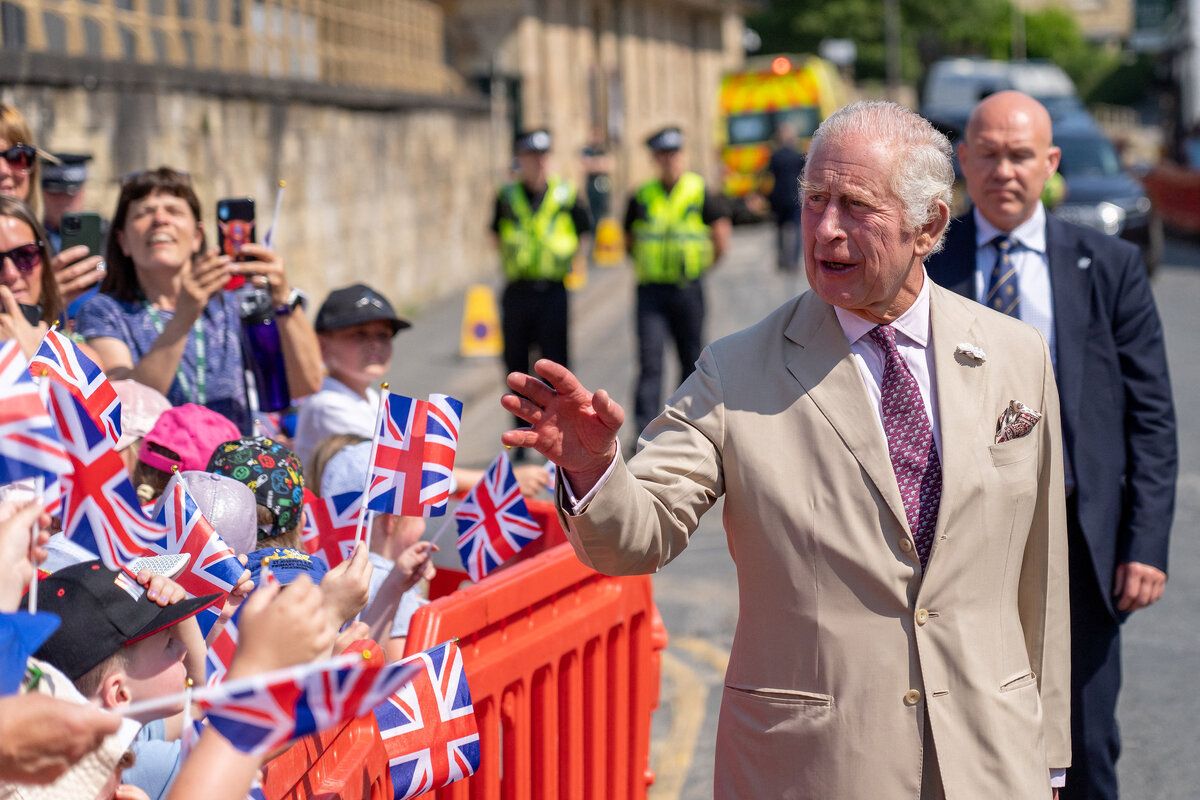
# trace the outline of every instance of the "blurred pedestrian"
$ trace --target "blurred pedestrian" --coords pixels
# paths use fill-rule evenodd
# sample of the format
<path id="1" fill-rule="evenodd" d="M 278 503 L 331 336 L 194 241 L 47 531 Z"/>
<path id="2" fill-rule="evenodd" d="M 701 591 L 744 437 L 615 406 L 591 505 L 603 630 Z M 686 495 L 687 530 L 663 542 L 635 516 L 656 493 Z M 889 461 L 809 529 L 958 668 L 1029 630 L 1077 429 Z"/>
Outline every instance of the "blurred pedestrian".
<path id="1" fill-rule="evenodd" d="M 627 245 L 634 260 L 637 279 L 637 323 L 639 371 L 635 393 L 635 417 L 639 431 L 662 411 L 664 347 L 669 338 L 674 341 L 680 364 L 680 383 L 690 375 L 702 349 L 705 312 L 703 276 L 727 249 L 731 234 L 730 214 L 721 198 L 708 190 L 702 176 L 685 170 L 684 139 L 681 129 L 672 126 L 659 130 L 646 139 L 659 175 L 641 186 L 629 200 L 624 223 Z"/>
<path id="2" fill-rule="evenodd" d="M 974 108 L 958 153 L 974 209 L 952 224 L 945 249 L 928 262 L 929 275 L 942 285 L 1036 327 L 1050 345 L 1061 398 L 1068 516 L 1072 662 L 1072 760 L 1062 797 L 1108 800 L 1119 796 L 1115 765 L 1121 747 L 1115 711 L 1121 679 L 1120 624 L 1133 612 L 1157 602 L 1164 590 L 1178 466 L 1176 425 L 1161 323 L 1138 247 L 1047 214 L 1040 197 L 1061 156 L 1052 143 L 1051 117 L 1041 103 L 1017 91 L 993 93 Z"/>
<path id="3" fill-rule="evenodd" d="M 241 252 L 248 260 L 234 263 L 230 257 L 206 251 L 199 202 L 189 175 L 166 166 L 128 176 L 122 186 L 107 247 L 108 272 L 98 294 L 83 304 L 77 319 L 77 329 L 99 356 L 110 379 L 133 378 L 165 394 L 173 404 L 196 403 L 227 417 L 245 434 L 251 433 L 250 401 L 244 375 L 241 320 L 236 293 L 225 290 L 231 276 L 241 273 L 270 293 L 292 397 L 304 397 L 319 388 L 321 371 L 317 339 L 301 303 L 288 280 L 281 256 L 260 244 L 246 244 Z"/>
<path id="4" fill-rule="evenodd" d="M 569 302 L 564 280 L 572 270 L 574 260 L 586 251 L 579 240 L 593 229 L 591 216 L 571 183 L 549 172 L 552 135 L 546 128 L 537 128 L 519 133 L 513 142 L 517 166 L 516 180 L 502 187 L 496 199 L 491 228 L 499 248 L 506 284 L 500 305 L 506 371 L 524 372 L 529 370 L 531 349 L 560 363 L 569 363 Z"/>
<path id="5" fill-rule="evenodd" d="M 0 196 L 0 338 L 17 340 L 27 359 L 35 353 L 48 327 L 56 322 L 62 310 L 62 303 L 57 282 L 50 267 L 51 256 L 45 242 L 45 234 L 32 212 L 25 204 L 10 196 Z"/>
<path id="6" fill-rule="evenodd" d="M 805 161 L 804 155 L 797 149 L 796 128 L 788 122 L 781 122 L 776 129 L 776 145 L 768 163 L 767 172 L 772 176 L 772 185 L 768 197 L 777 232 L 777 267 L 781 272 L 795 272 L 799 269 L 800 257 L 800 191 L 799 182 Z"/>
<path id="7" fill-rule="evenodd" d="M 558 364 L 537 362 L 538 376 L 511 376 L 503 406 L 533 427 L 502 434 L 505 445 L 534 447 L 559 465 L 559 516 L 576 553 L 587 566 L 608 574 L 648 574 L 662 569 L 692 542 L 702 515 L 722 501 L 726 537 L 737 566 L 741 605 L 724 684 L 715 758 L 714 798 L 1050 799 L 1052 769 L 1069 763 L 1069 637 L 1058 395 L 1047 349 L 1035 331 L 932 284 L 921 265 L 946 232 L 953 177 L 950 143 L 923 118 L 893 103 L 860 101 L 828 117 L 814 135 L 804 176 L 802 208 L 806 275 L 812 288 L 754 325 L 705 347 L 699 366 L 643 435 L 644 447 L 626 464 L 616 441 L 625 413 L 604 390 L 593 393 Z"/>

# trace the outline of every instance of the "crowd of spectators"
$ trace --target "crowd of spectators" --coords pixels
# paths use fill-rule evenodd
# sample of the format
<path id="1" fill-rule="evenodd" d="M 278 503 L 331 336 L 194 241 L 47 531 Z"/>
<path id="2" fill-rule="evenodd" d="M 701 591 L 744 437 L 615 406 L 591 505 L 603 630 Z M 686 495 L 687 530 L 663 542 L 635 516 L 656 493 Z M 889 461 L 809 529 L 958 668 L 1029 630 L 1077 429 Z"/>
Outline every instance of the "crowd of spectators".
<path id="1" fill-rule="evenodd" d="M 267 758 L 245 755 L 209 728 L 185 757 L 182 742 L 185 708 L 132 716 L 123 712 L 137 702 L 179 694 L 187 682 L 205 683 L 205 652 L 224 624 L 237 613 L 238 647 L 227 680 L 323 659 L 369 637 L 393 660 L 402 656 L 410 618 L 423 603 L 436 549 L 422 519 L 374 514 L 370 536 L 332 569 L 301 545 L 304 491 L 327 497 L 364 488 L 379 392 L 374 387 L 390 373 L 395 336 L 409 326 L 383 294 L 362 283 L 332 291 L 311 321 L 278 251 L 248 242 L 235 258 L 212 249 L 202 221 L 201 203 L 188 172 L 164 166 L 125 176 L 102 253 L 75 246 L 57 253 L 45 222 L 57 232 L 66 202 L 56 202 L 52 221 L 41 195 L 44 166 L 63 161 L 40 149 L 19 110 L 0 104 L 0 339 L 14 339 L 29 358 L 52 326 L 65 333 L 104 370 L 121 400 L 122 435 L 116 445 L 143 505 L 156 502 L 176 474 L 246 569 L 228 596 L 191 597 L 159 569 L 140 570 L 136 585 L 66 539 L 35 497 L 13 485 L 0 488 L 0 645 L 8 674 L 16 658 L 19 685 L 0 686 L 0 800 L 8 798 L 244 798 Z M 265 296 L 273 309 L 292 408 L 271 414 L 260 412 L 248 367 L 256 352 L 245 343 L 245 297 Z M 37 608 L 58 615 L 60 626 L 33 652 L 24 652 L 17 617 L 37 569 Z M 547 486 L 549 476 L 541 466 L 523 465 L 516 474 L 529 496 Z M 221 613 L 205 639 L 196 616 L 211 607 Z M 479 480 L 481 471 L 458 468 L 454 478 L 464 488 Z M 71 184 L 57 174 L 44 188 L 71 195 Z"/>

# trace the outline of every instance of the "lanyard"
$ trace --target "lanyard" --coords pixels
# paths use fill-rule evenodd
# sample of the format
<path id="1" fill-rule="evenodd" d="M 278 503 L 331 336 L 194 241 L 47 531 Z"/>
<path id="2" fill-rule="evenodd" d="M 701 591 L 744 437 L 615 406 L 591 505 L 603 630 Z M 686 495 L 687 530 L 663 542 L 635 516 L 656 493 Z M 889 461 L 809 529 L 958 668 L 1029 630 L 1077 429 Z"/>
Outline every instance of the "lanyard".
<path id="1" fill-rule="evenodd" d="M 196 369 L 196 392 L 192 392 L 189 380 L 183 370 L 182 357 L 176 372 L 176 378 L 189 401 L 201 405 L 206 405 L 206 387 L 207 383 L 206 368 L 206 338 L 201 316 L 193 325 L 193 335 L 195 343 Z M 164 325 L 158 311 L 147 302 L 143 302 L 154 328 L 159 336 L 163 333 Z"/>

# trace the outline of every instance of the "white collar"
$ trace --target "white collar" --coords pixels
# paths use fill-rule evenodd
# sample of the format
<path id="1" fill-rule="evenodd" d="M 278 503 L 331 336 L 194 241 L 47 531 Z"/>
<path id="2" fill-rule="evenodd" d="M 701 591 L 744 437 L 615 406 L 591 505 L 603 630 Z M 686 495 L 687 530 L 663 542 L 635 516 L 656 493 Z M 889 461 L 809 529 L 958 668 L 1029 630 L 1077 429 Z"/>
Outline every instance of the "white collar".
<path id="1" fill-rule="evenodd" d="M 921 289 L 911 306 L 890 324 L 892 328 L 922 349 L 928 345 L 930 330 L 930 279 L 922 267 L 923 281 Z M 848 342 L 852 346 L 876 327 L 877 323 L 867 320 L 850 311 L 835 306 L 835 313 Z"/>
<path id="2" fill-rule="evenodd" d="M 351 388 L 331 375 L 327 374 L 324 379 L 321 387 L 323 391 L 331 391 L 362 401 L 363 398 Z M 368 386 L 367 391 L 368 401 L 373 400 L 374 387 Z"/>
<path id="3" fill-rule="evenodd" d="M 1007 234 L 1023 247 L 1041 254 L 1046 253 L 1046 213 L 1043 204 L 1039 201 L 1032 215 Z M 990 245 L 995 238 L 1006 233 L 992 225 L 982 214 L 976 206 L 973 211 L 976 227 L 976 248 Z"/>

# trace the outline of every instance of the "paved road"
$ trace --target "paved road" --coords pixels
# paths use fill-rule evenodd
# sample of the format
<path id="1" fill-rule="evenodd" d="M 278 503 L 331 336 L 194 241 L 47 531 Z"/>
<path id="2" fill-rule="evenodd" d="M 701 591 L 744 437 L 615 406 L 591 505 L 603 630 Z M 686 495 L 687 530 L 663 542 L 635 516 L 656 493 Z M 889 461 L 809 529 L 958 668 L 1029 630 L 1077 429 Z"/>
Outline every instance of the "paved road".
<path id="1" fill-rule="evenodd" d="M 1191 800 L 1200 794 L 1200 762 L 1195 720 L 1200 719 L 1200 694 L 1195 687 L 1200 664 L 1200 542 L 1193 532 L 1200 526 L 1200 404 L 1200 364 L 1195 355 L 1200 334 L 1200 244 L 1171 242 L 1155 290 L 1166 325 L 1181 430 L 1182 470 L 1172 558 L 1172 577 L 1165 599 L 1158 607 L 1135 616 L 1126 626 L 1126 680 L 1120 712 L 1125 744 L 1120 774 L 1127 798 Z M 705 517 L 686 554 L 655 578 L 656 597 L 672 639 L 663 662 L 662 705 L 655 717 L 652 764 L 659 776 L 652 795 L 657 800 L 710 798 L 714 736 L 721 684 L 737 612 L 736 586 L 717 507 Z M 493 457 L 508 420 L 497 404 L 503 370 L 494 361 L 462 361 L 455 356 L 461 298 L 451 298 L 419 314 L 416 329 L 401 336 L 394 386 L 418 394 L 444 390 L 467 400 L 460 451 L 461 464 L 482 465 Z M 574 298 L 573 365 L 588 386 L 607 388 L 630 411 L 635 366 L 632 327 L 632 280 L 625 269 L 594 269 L 588 287 Z M 802 279 L 782 276 L 773 271 L 769 230 L 739 228 L 731 254 L 709 280 L 710 337 L 718 337 L 756 321 L 805 286 Z"/>

